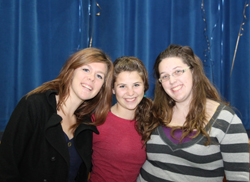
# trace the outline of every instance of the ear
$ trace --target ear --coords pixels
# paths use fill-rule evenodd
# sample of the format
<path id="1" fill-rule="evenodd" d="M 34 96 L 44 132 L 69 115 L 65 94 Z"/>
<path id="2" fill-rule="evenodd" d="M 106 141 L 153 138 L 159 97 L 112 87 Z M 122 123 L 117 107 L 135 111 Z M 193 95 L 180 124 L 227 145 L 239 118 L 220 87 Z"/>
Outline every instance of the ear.
<path id="1" fill-rule="evenodd" d="M 112 92 L 115 96 L 115 91 L 116 90 L 112 89 Z"/>

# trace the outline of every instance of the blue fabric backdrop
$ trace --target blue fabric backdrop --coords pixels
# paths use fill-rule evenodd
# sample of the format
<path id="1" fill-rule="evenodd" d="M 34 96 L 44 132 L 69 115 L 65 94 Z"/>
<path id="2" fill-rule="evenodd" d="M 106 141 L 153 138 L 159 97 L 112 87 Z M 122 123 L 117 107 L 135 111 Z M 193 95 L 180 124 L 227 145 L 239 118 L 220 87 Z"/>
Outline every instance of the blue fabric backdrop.
<path id="1" fill-rule="evenodd" d="M 219 0 L 215 1 L 201 0 L 126 0 L 122 1 L 112 0 L 41 0 L 0 0 L 0 77 L 1 81 L 0 86 L 0 131 L 3 131 L 14 108 L 21 97 L 31 90 L 45 82 L 54 79 L 58 74 L 62 65 L 71 54 L 78 50 L 89 46 L 93 37 L 92 47 L 101 48 L 110 55 L 113 60 L 121 56 L 136 56 L 142 60 L 149 72 L 150 86 L 147 96 L 153 99 L 154 89 L 153 66 L 155 57 L 171 43 L 191 46 L 204 63 L 206 74 L 219 90 L 221 94 L 233 107 L 237 108 L 237 113 L 241 118 L 246 129 L 250 129 L 250 97 L 248 91 L 250 87 L 250 21 L 250 8 L 244 5 L 249 4 L 249 0 Z M 231 78 L 230 76 L 231 68 L 235 52 L 236 52 L 235 61 Z M 239 32 L 244 35 L 239 37 Z M 241 25 L 244 30 L 240 30 Z"/>

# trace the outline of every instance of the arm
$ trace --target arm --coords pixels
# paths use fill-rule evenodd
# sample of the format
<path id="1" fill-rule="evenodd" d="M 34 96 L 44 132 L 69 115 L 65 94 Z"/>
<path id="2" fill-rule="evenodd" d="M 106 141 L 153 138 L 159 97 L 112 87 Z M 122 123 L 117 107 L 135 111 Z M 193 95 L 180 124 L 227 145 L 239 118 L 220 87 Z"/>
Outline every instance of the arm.
<path id="1" fill-rule="evenodd" d="M 249 181 L 249 140 L 244 127 L 241 121 L 235 113 L 227 129 L 227 133 L 226 134 L 221 142 L 221 151 L 224 163 L 224 168 L 227 181 Z"/>
<path id="2" fill-rule="evenodd" d="M 0 146 L 0 182 L 9 181 L 7 182 L 14 181 L 20 181 L 20 177 L 19 170 L 18 166 L 22 159 L 23 154 L 30 138 L 32 134 L 32 129 L 31 118 L 33 118 L 32 105 L 23 97 L 13 112 L 7 125 L 4 132 Z"/>

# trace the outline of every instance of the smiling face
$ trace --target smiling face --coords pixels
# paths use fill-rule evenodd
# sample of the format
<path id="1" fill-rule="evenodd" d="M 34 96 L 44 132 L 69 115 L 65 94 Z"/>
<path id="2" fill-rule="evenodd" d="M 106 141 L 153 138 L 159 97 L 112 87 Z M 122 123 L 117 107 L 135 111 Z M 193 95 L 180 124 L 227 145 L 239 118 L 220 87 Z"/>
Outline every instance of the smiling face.
<path id="1" fill-rule="evenodd" d="M 117 109 L 120 115 L 125 115 L 130 112 L 134 113 L 138 105 L 143 98 L 144 94 L 144 84 L 142 79 L 138 72 L 136 71 L 128 72 L 130 71 L 124 71 L 120 73 L 119 73 L 114 84 L 113 92 L 116 96 L 117 102 Z"/>
<path id="2" fill-rule="evenodd" d="M 107 73 L 107 67 L 105 63 L 101 63 L 95 62 L 94 63 L 90 63 L 82 66 L 74 70 L 72 81 L 70 88 L 70 96 L 72 99 L 76 99 L 76 101 L 78 101 L 82 102 L 93 98 L 97 95 L 101 88 L 104 83 L 105 77 Z"/>
<path id="3" fill-rule="evenodd" d="M 177 77 L 172 76 L 171 75 L 169 80 L 161 83 L 166 93 L 177 103 L 181 103 L 185 102 L 190 103 L 192 98 L 192 93 L 193 83 L 192 72 L 189 68 L 181 75 Z M 177 57 L 169 57 L 164 59 L 163 59 L 159 65 L 158 70 L 159 68 L 160 77 L 163 75 L 169 74 L 170 75 L 177 70 L 183 70 L 189 66 L 183 62 L 181 58 Z"/>

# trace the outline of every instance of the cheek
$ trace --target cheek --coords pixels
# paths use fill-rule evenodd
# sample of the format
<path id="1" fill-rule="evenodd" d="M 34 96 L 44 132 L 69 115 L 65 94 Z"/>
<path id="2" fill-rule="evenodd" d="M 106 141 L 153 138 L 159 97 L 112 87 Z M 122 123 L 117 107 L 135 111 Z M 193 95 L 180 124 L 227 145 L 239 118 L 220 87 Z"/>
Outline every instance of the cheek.
<path id="1" fill-rule="evenodd" d="M 117 90 L 116 89 L 115 94 L 117 97 L 122 97 L 125 93 L 125 91 L 121 90 Z"/>
<path id="2" fill-rule="evenodd" d="M 75 77 L 71 78 L 70 83 L 70 87 L 72 87 L 77 84 L 76 81 L 77 80 L 73 78 Z"/>
<path id="3" fill-rule="evenodd" d="M 171 88 L 165 85 L 162 85 L 163 89 L 168 96 L 172 95 L 172 91 L 169 89 Z"/>
<path id="4" fill-rule="evenodd" d="M 167 92 L 167 90 L 171 89 L 170 88 L 167 84 L 163 84 L 161 85 L 164 91 Z"/>
<path id="5" fill-rule="evenodd" d="M 98 89 L 98 93 L 102 88 L 102 86 L 103 88 L 105 83 L 104 82 L 100 82 L 101 83 L 98 83 L 97 87 Z"/>
<path id="6" fill-rule="evenodd" d="M 122 92 L 116 91 L 116 92 L 115 96 L 117 101 L 119 100 L 123 100 L 122 99 L 124 95 Z"/>
<path id="7" fill-rule="evenodd" d="M 193 81 L 191 77 L 189 78 L 188 78 L 184 80 L 183 80 L 185 84 L 187 87 L 192 89 L 193 85 Z"/>
<path id="8" fill-rule="evenodd" d="M 141 95 L 144 95 L 144 88 L 139 88 L 141 89 L 138 89 L 137 93 Z"/>

